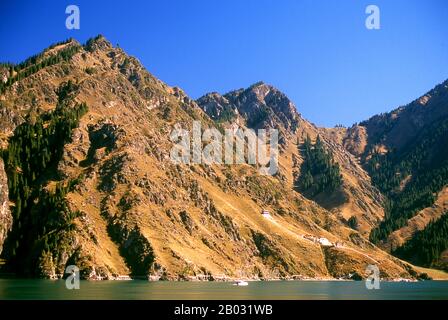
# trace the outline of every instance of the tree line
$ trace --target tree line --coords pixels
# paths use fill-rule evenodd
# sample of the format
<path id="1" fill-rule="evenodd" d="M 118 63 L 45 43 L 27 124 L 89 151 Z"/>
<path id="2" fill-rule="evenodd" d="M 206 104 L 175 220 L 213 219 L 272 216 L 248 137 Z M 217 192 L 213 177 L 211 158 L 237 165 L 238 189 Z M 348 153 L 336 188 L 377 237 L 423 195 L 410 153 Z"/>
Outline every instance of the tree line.
<path id="1" fill-rule="evenodd" d="M 387 238 L 390 233 L 406 225 L 408 219 L 412 218 L 422 209 L 433 205 L 439 192 L 448 182 L 448 149 L 444 147 L 448 144 L 448 119 L 438 122 L 423 130 L 419 136 L 399 151 L 393 150 L 384 155 L 374 152 L 366 167 L 374 183 L 387 198 L 385 208 L 385 218 L 379 225 L 371 231 L 370 240 L 375 243 Z"/>
<path id="2" fill-rule="evenodd" d="M 300 169 L 300 175 L 295 180 L 295 187 L 306 196 L 311 198 L 322 192 L 333 192 L 342 185 L 342 178 L 339 166 L 334 160 L 330 152 L 326 150 L 320 136 L 318 136 L 315 143 L 313 144 L 308 134 L 302 146 L 300 151 L 304 159 Z"/>
<path id="3" fill-rule="evenodd" d="M 69 61 L 73 55 L 77 53 L 81 48 L 82 46 L 74 45 L 66 48 L 47 58 L 43 58 L 44 54 L 42 53 L 34 56 L 17 65 L 9 65 L 10 71 L 10 75 L 5 83 L 0 82 L 0 94 L 3 94 L 9 86 L 10 86 L 14 83 L 30 76 L 31 75 L 48 66 L 51 66 L 63 61 Z M 64 43 L 64 42 L 55 44 L 50 47 L 51 48 Z"/>
<path id="4" fill-rule="evenodd" d="M 445 213 L 441 218 L 435 221 L 431 221 L 424 230 L 417 232 L 413 238 L 400 247 L 393 251 L 393 254 L 401 258 L 426 267 L 438 267 L 440 255 L 446 250 L 448 249 L 448 213 Z M 441 266 L 448 271 L 448 264 Z"/>
<path id="5" fill-rule="evenodd" d="M 35 118 L 28 117 L 25 122 L 16 127 L 14 134 L 10 137 L 8 147 L 1 152 L 8 178 L 9 200 L 14 204 L 11 208 L 13 219 L 13 227 L 7 238 L 3 255 L 14 270 L 32 269 L 41 251 L 56 247 L 59 240 L 58 235 L 59 231 L 73 229 L 73 220 L 77 213 L 70 211 L 64 196 L 73 188 L 77 181 L 72 181 L 64 183 L 55 177 L 56 167 L 62 157 L 64 145 L 71 140 L 72 130 L 78 126 L 80 118 L 87 112 L 87 105 L 83 103 L 70 106 L 71 93 L 77 85 L 70 81 L 61 85 L 57 91 L 59 99 L 55 110 L 42 114 Z M 50 180 L 54 181 L 54 188 L 49 187 Z"/>

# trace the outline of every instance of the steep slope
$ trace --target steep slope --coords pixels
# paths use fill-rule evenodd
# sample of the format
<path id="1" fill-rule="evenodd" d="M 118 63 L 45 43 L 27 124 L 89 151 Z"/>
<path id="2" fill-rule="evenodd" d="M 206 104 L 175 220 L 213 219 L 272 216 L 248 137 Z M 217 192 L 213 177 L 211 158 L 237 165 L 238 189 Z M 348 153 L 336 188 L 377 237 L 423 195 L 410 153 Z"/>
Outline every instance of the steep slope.
<path id="1" fill-rule="evenodd" d="M 204 128 L 216 126 L 215 121 L 179 88 L 171 88 L 147 72 L 140 63 L 100 36 L 90 40 L 83 46 L 72 39 L 51 47 L 26 63 L 16 66 L 2 88 L 0 111 L 3 116 L 1 126 L 3 155 L 19 154 L 21 161 L 7 163 L 8 183 L 14 188 L 11 177 L 17 177 L 18 181 L 30 181 L 32 185 L 21 183 L 23 190 L 31 190 L 28 209 L 20 210 L 15 191 L 9 194 L 12 211 L 25 213 L 14 220 L 14 228 L 8 235 L 3 255 L 7 260 L 4 269 L 33 276 L 60 277 L 68 264 L 78 264 L 85 278 L 101 276 L 111 279 L 120 274 L 168 279 L 239 277 L 262 278 L 291 277 L 345 277 L 355 272 L 363 276 L 367 264 L 378 264 L 384 277 L 408 277 L 414 274 L 411 266 L 394 258 L 371 244 L 356 231 L 347 227 L 339 217 L 294 191 L 292 169 L 301 161 L 296 138 L 309 134 L 325 134 L 298 116 L 292 104 L 282 95 L 260 84 L 240 93 L 234 92 L 225 98 L 237 109 L 242 125 L 279 128 L 284 139 L 280 159 L 280 175 L 262 177 L 254 165 L 201 165 L 175 164 L 170 159 L 170 134 L 175 126 L 191 130 L 193 120 L 199 120 Z M 33 137 L 51 142 L 52 149 L 38 143 L 33 148 L 53 159 L 50 166 L 45 161 L 45 170 L 32 170 L 29 152 L 23 142 Z M 337 161 L 344 161 L 344 174 L 358 183 L 357 177 L 365 174 L 347 151 L 336 156 Z M 76 120 L 69 126 L 55 127 L 62 129 L 64 139 L 57 139 L 57 131 L 43 130 L 64 119 L 63 114 L 71 115 L 79 105 L 87 105 L 85 113 L 76 113 Z M 324 237 L 333 243 L 344 244 L 325 249 L 312 237 Z M 325 145 L 336 150 L 344 150 L 329 140 Z M 38 210 L 52 205 L 58 210 Z M 51 223 L 42 227 L 42 217 Z M 261 215 L 262 210 L 269 210 L 270 216 Z M 245 108 L 250 98 L 256 101 Z"/>
<path id="2" fill-rule="evenodd" d="M 246 89 L 241 89 L 229 92 L 223 96 L 215 92 L 204 96 L 198 99 L 197 102 L 206 113 L 215 121 L 230 121 L 238 117 L 242 119 L 247 127 L 256 129 L 261 128 L 274 128 L 278 129 L 283 133 L 294 132 L 297 128 L 300 116 L 297 112 L 295 105 L 281 92 L 272 86 L 262 82 L 258 82 Z"/>
<path id="3" fill-rule="evenodd" d="M 335 161 L 339 164 L 342 176 L 342 183 L 343 197 L 333 201 L 337 204 L 336 210 L 340 212 L 343 218 L 348 221 L 352 217 L 356 217 L 358 227 L 357 228 L 363 235 L 367 236 L 371 229 L 377 225 L 384 217 L 384 208 L 383 210 L 384 199 L 378 189 L 372 185 L 370 177 L 360 164 L 357 158 L 355 157 L 343 147 L 331 133 L 327 128 L 320 128 L 319 134 L 333 156 Z M 330 209 L 333 204 L 330 199 Z"/>
<path id="4" fill-rule="evenodd" d="M 389 113 L 378 115 L 348 129 L 343 140 L 345 147 L 355 155 L 359 157 L 372 178 L 373 184 L 377 186 L 387 198 L 386 219 L 376 228 L 371 232 L 370 239 L 380 245 L 387 250 L 394 250 L 398 247 L 404 245 L 420 232 L 424 230 L 431 221 L 440 219 L 447 211 L 446 204 L 446 193 L 445 189 L 448 183 L 448 154 L 445 147 L 448 141 L 448 81 L 445 81 L 421 97 L 412 102 Z M 438 224 L 431 229 L 439 228 Z M 431 234 L 435 234 L 434 229 Z"/>
<path id="5" fill-rule="evenodd" d="M 435 221 L 431 221 L 423 230 L 416 232 L 412 239 L 408 241 L 402 246 L 395 250 L 394 254 L 408 260 L 420 265 L 448 270 L 447 258 L 446 255 L 448 244 L 448 215 L 446 214 Z"/>
<path id="6" fill-rule="evenodd" d="M 359 156 L 368 157 L 373 147 L 382 147 L 386 150 L 394 150 L 399 151 L 404 148 L 417 137 L 422 129 L 441 120 L 446 119 L 448 112 L 446 105 L 448 98 L 448 80 L 435 87 L 427 93 L 405 106 L 400 107 L 388 113 L 373 116 L 373 117 L 354 126 L 348 130 L 347 137 L 344 142 L 347 144 L 352 143 L 358 147 L 359 151 L 351 150 L 355 155 Z M 361 140 L 366 140 L 365 142 L 357 141 L 353 141 L 357 136 Z"/>
<path id="7" fill-rule="evenodd" d="M 0 159 L 0 253 L 2 252 L 4 240 L 5 240 L 8 232 L 9 232 L 12 225 L 12 217 L 9 210 L 9 201 L 7 183 L 7 176 L 4 170 L 4 164 L 2 159 Z"/>
<path id="8" fill-rule="evenodd" d="M 296 107 L 284 94 L 274 87 L 263 82 L 259 82 L 245 89 L 241 89 L 222 95 L 216 92 L 207 94 L 197 100 L 198 105 L 218 124 L 223 125 L 234 123 L 254 129 L 265 128 L 275 128 L 279 130 L 281 149 L 280 160 L 280 175 L 291 188 L 295 188 L 302 178 L 300 168 L 304 158 L 302 145 L 308 136 L 314 141 L 319 136 L 339 167 L 342 175 L 342 187 L 330 192 L 322 192 L 310 198 L 325 208 L 337 215 L 341 221 L 347 221 L 352 217 L 356 217 L 358 222 L 357 230 L 364 235 L 368 235 L 371 229 L 376 226 L 383 217 L 382 198 L 381 194 L 371 185 L 369 176 L 358 163 L 354 156 L 345 150 L 332 130 L 319 128 L 301 117 Z"/>
<path id="9" fill-rule="evenodd" d="M 424 230 L 431 221 L 437 220 L 448 211 L 448 187 L 444 187 L 441 192 L 437 193 L 437 198 L 434 203 L 431 207 L 427 207 L 419 211 L 415 216 L 411 218 L 407 221 L 406 225 L 397 230 L 393 231 L 387 238 L 387 242 L 392 249 L 397 248 L 403 245 L 404 243 L 413 238 L 414 235 L 419 231 Z"/>

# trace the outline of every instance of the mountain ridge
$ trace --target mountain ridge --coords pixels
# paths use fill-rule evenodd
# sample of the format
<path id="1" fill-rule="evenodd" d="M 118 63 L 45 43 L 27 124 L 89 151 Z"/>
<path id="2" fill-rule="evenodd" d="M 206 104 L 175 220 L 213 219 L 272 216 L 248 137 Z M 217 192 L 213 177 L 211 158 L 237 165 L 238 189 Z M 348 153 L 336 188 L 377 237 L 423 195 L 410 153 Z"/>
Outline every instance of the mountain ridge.
<path id="1" fill-rule="evenodd" d="M 32 268 L 19 267 L 15 272 L 46 277 L 60 277 L 68 263 L 80 264 L 83 278 L 114 278 L 120 274 L 172 280 L 186 280 L 199 278 L 218 279 L 224 275 L 235 278 L 269 279 L 294 277 L 331 278 L 347 277 L 354 273 L 365 277 L 365 267 L 373 262 L 378 263 L 385 278 L 419 276 L 411 265 L 391 256 L 370 243 L 365 237 L 381 219 L 381 195 L 369 184 L 370 178 L 356 160 L 327 130 L 318 128 L 301 117 L 290 100 L 283 93 L 258 83 L 245 90 L 194 101 L 179 88 L 168 86 L 150 74 L 137 60 L 99 36 L 88 41 L 84 46 L 69 42 L 76 50 L 67 55 L 63 44 L 55 45 L 54 60 L 42 63 L 36 60 L 29 74 L 8 84 L 0 97 L 1 131 L 2 149 L 9 149 L 8 140 L 20 134 L 16 130 L 20 124 L 35 125 L 35 118 L 47 119 L 59 102 L 58 92 L 71 81 L 67 109 L 73 104 L 86 103 L 88 110 L 70 134 L 70 140 L 61 147 L 63 151 L 56 170 L 41 177 L 49 181 L 41 187 L 51 195 L 56 185 L 77 181 L 63 198 L 69 212 L 80 213 L 70 221 L 74 230 L 45 230 L 34 239 L 34 249 L 28 249 L 19 241 L 18 248 L 32 263 Z M 174 123 L 190 129 L 193 120 L 200 120 L 205 127 L 225 126 L 227 122 L 212 118 L 215 113 L 204 107 L 209 102 L 218 110 L 220 97 L 224 97 L 238 112 L 241 128 L 278 128 L 282 137 L 279 174 L 273 177 L 261 177 L 251 165 L 230 166 L 176 165 L 169 161 L 170 142 L 168 137 Z M 328 199 L 307 199 L 294 189 L 294 171 L 299 171 L 303 159 L 298 148 L 307 135 L 314 139 L 320 135 L 340 166 L 343 177 L 342 193 L 349 199 L 340 203 L 323 203 Z M 323 248 L 308 235 L 326 238 L 333 243 L 343 243 L 342 247 Z M 359 232 L 345 223 L 354 213 L 360 223 Z M 57 234 L 60 243 L 44 247 L 44 240 Z M 270 110 L 253 121 L 253 111 Z M 6 163 L 5 174 L 11 178 L 13 167 Z M 260 213 L 267 209 L 273 219 L 267 219 Z M 17 213 L 17 203 L 11 203 L 10 209 Z M 9 211 L 3 210 L 1 214 L 9 220 Z M 8 222 L 2 225 L 4 231 L 9 229 Z M 18 68 L 18 73 L 28 70 Z"/>

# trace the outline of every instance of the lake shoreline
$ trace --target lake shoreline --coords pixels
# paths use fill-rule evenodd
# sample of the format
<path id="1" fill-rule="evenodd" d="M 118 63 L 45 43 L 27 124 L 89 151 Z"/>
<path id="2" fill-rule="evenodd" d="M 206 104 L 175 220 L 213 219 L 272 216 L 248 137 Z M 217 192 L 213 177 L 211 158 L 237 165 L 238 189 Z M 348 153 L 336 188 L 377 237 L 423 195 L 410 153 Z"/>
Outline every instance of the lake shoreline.
<path id="1" fill-rule="evenodd" d="M 221 282 L 199 281 L 194 282 L 182 281 L 147 281 L 143 280 L 127 281 L 95 281 L 81 280 L 77 290 L 67 285 L 66 280 L 22 279 L 0 279 L 0 300 L 21 300 L 25 299 L 42 300 L 152 300 L 299 300 L 303 299 L 312 300 L 368 300 L 385 299 L 389 300 L 406 299 L 414 300 L 427 299 L 448 299 L 448 281 L 391 282 L 381 280 L 379 290 L 370 290 L 365 281 L 340 281 L 336 280 L 316 281 L 302 281 L 298 280 L 288 281 L 250 281 L 247 286 L 238 286 L 230 282 Z"/>
<path id="2" fill-rule="evenodd" d="M 215 280 L 193 279 L 156 279 L 151 280 L 145 277 L 120 276 L 120 278 L 105 278 L 101 279 L 97 278 L 81 278 L 80 281 L 97 282 L 111 282 L 134 281 L 148 282 L 179 283 L 233 283 L 240 280 L 248 282 L 362 282 L 368 279 L 362 279 L 356 280 L 352 279 L 332 278 L 321 277 L 315 278 L 289 279 L 276 278 L 266 279 L 236 278 L 231 278 Z M 8 275 L 0 274 L 0 280 L 42 280 L 55 281 L 64 280 L 64 277 L 50 278 L 42 278 L 24 277 L 11 274 Z M 439 282 L 448 281 L 448 279 L 431 279 L 427 280 L 406 278 L 388 278 L 386 279 L 380 279 L 381 282 L 391 283 L 404 282 L 419 282 L 432 281 Z"/>

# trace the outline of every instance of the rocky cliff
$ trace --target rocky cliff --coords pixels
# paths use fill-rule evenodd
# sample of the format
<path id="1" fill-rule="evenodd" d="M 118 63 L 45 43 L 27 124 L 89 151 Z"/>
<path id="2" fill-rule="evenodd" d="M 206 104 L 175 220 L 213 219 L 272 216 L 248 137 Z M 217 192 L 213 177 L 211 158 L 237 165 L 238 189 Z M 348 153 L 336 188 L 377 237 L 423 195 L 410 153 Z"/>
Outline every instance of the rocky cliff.
<path id="1" fill-rule="evenodd" d="M 10 230 L 12 226 L 12 217 L 10 213 L 9 206 L 8 190 L 7 177 L 4 167 L 3 161 L 4 160 L 0 159 L 0 254 L 3 248 L 3 244 L 6 238 L 7 234 Z"/>

